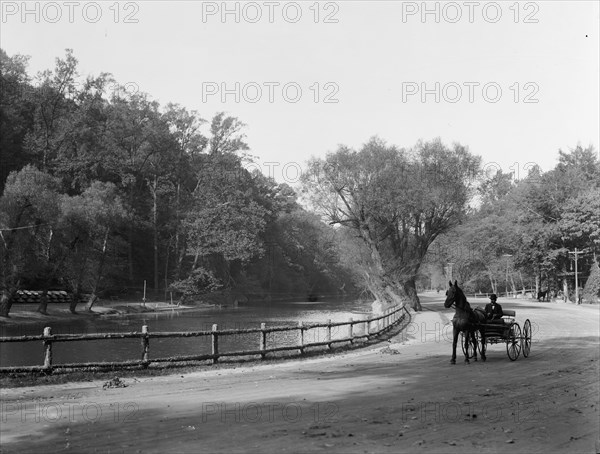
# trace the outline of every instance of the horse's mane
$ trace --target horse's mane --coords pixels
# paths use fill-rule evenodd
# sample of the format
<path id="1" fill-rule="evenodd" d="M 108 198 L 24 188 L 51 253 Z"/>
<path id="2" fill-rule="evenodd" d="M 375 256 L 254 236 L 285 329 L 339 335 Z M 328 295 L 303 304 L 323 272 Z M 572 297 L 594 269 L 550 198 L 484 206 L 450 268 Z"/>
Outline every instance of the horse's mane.
<path id="1" fill-rule="evenodd" d="M 459 285 L 455 285 L 456 290 L 458 295 L 461 300 L 464 300 L 464 307 L 468 312 L 472 312 L 473 309 L 471 308 L 470 304 L 467 299 L 466 296 L 460 287 L 457 286 Z"/>

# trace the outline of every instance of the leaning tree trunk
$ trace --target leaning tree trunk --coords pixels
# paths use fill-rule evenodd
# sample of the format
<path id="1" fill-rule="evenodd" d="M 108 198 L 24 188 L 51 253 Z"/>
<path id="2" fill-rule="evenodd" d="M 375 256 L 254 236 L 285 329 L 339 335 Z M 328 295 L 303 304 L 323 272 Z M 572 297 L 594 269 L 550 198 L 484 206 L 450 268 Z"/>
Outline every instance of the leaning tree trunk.
<path id="1" fill-rule="evenodd" d="M 16 290 L 13 291 L 8 289 L 3 289 L 0 294 L 0 317 L 9 317 L 9 313 L 13 302 L 14 296 L 16 294 Z"/>
<path id="2" fill-rule="evenodd" d="M 396 305 L 402 305 L 404 289 L 391 279 L 386 273 L 381 255 L 376 244 L 373 240 L 368 226 L 364 225 L 360 229 L 360 235 L 370 249 L 371 257 L 374 269 L 371 274 L 367 273 L 367 280 L 369 289 L 381 304 L 383 309 Z"/>
<path id="3" fill-rule="evenodd" d="M 411 308 L 416 311 L 421 311 L 422 307 L 417 292 L 414 278 L 411 278 L 403 283 L 403 288 L 410 302 Z"/>

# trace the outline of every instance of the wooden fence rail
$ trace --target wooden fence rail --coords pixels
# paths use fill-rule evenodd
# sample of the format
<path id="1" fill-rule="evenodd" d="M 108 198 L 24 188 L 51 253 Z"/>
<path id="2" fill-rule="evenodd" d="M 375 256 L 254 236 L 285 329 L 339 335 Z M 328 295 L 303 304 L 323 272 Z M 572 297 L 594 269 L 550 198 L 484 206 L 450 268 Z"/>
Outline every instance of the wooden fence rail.
<path id="1" fill-rule="evenodd" d="M 217 324 L 212 325 L 211 331 L 163 332 L 149 333 L 147 325 L 143 325 L 140 332 L 94 334 L 53 334 L 50 327 L 45 327 L 42 335 L 7 337 L 0 337 L 0 343 L 43 341 L 43 366 L 34 366 L 0 367 L 0 373 L 44 371 L 50 373 L 55 369 L 75 368 L 79 369 L 102 368 L 115 368 L 136 366 L 147 367 L 152 363 L 161 363 L 210 360 L 216 364 L 221 357 L 246 356 L 259 356 L 264 359 L 268 353 L 293 350 L 298 350 L 302 355 L 308 347 L 318 347 L 327 346 L 330 350 L 334 343 L 353 343 L 357 340 L 376 337 L 403 321 L 408 314 L 407 310 L 404 306 L 390 308 L 379 316 L 358 320 L 350 319 L 346 322 L 308 323 L 299 322 L 297 326 L 282 326 L 268 327 L 262 322 L 259 328 L 219 330 Z M 141 360 L 111 362 L 97 362 L 62 364 L 52 364 L 52 347 L 54 342 L 70 342 L 74 341 L 131 339 L 132 338 L 141 339 Z M 150 338 L 181 338 L 183 337 L 209 337 L 211 341 L 211 353 L 207 354 L 156 358 L 150 358 Z M 219 351 L 219 337 L 240 334 L 259 334 L 258 350 L 226 351 Z M 268 333 L 297 331 L 299 343 L 295 345 L 268 346 Z M 326 328 L 325 340 L 318 342 L 306 342 L 305 334 L 309 329 Z M 332 338 L 330 328 L 348 326 L 348 336 L 341 338 Z M 355 334 L 354 325 L 361 325 L 365 327 L 364 334 Z"/>

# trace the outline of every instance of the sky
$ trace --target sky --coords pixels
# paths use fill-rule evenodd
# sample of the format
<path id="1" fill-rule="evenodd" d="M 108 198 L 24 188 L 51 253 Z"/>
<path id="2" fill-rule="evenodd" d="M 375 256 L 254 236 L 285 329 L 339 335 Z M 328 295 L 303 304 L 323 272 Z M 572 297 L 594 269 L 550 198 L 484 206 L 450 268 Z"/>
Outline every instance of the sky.
<path id="1" fill-rule="evenodd" d="M 309 1 L 220 2 L 180 1 L 89 2 L 85 1 L 45 2 L 1 1 L 0 46 L 9 54 L 30 55 L 29 73 L 53 68 L 57 57 L 64 57 L 66 48 L 73 49 L 82 76 L 109 72 L 130 91 L 144 91 L 164 106 L 171 101 L 196 111 L 206 120 L 222 110 L 246 123 L 246 138 L 257 167 L 280 182 L 296 183 L 308 159 L 334 152 L 341 144 L 358 149 L 374 135 L 405 149 L 419 141 L 439 138 L 450 147 L 456 141 L 482 157 L 484 168 L 513 172 L 518 179 L 535 163 L 545 172 L 556 165 L 559 149 L 566 151 L 579 145 L 599 147 L 599 36 L 600 10 L 598 1 L 483 2 Z"/>

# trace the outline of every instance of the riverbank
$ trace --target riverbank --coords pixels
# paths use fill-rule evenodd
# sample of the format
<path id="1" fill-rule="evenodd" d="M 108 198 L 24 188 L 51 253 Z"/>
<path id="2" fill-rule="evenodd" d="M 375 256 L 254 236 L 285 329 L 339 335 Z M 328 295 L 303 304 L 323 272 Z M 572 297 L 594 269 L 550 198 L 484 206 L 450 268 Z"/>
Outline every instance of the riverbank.
<path id="1" fill-rule="evenodd" d="M 59 321 L 80 320 L 84 318 L 105 317 L 113 317 L 126 316 L 130 314 L 149 313 L 156 313 L 172 311 L 211 309 L 214 305 L 205 304 L 192 306 L 188 305 L 179 305 L 162 302 L 116 301 L 110 301 L 94 305 L 91 311 L 87 311 L 84 304 L 78 305 L 76 313 L 70 312 L 68 303 L 55 303 L 47 306 L 47 314 L 42 314 L 36 311 L 38 304 L 16 304 L 11 308 L 10 317 L 0 317 L 0 326 L 5 325 L 12 325 L 35 324 L 42 321 L 55 322 Z"/>

